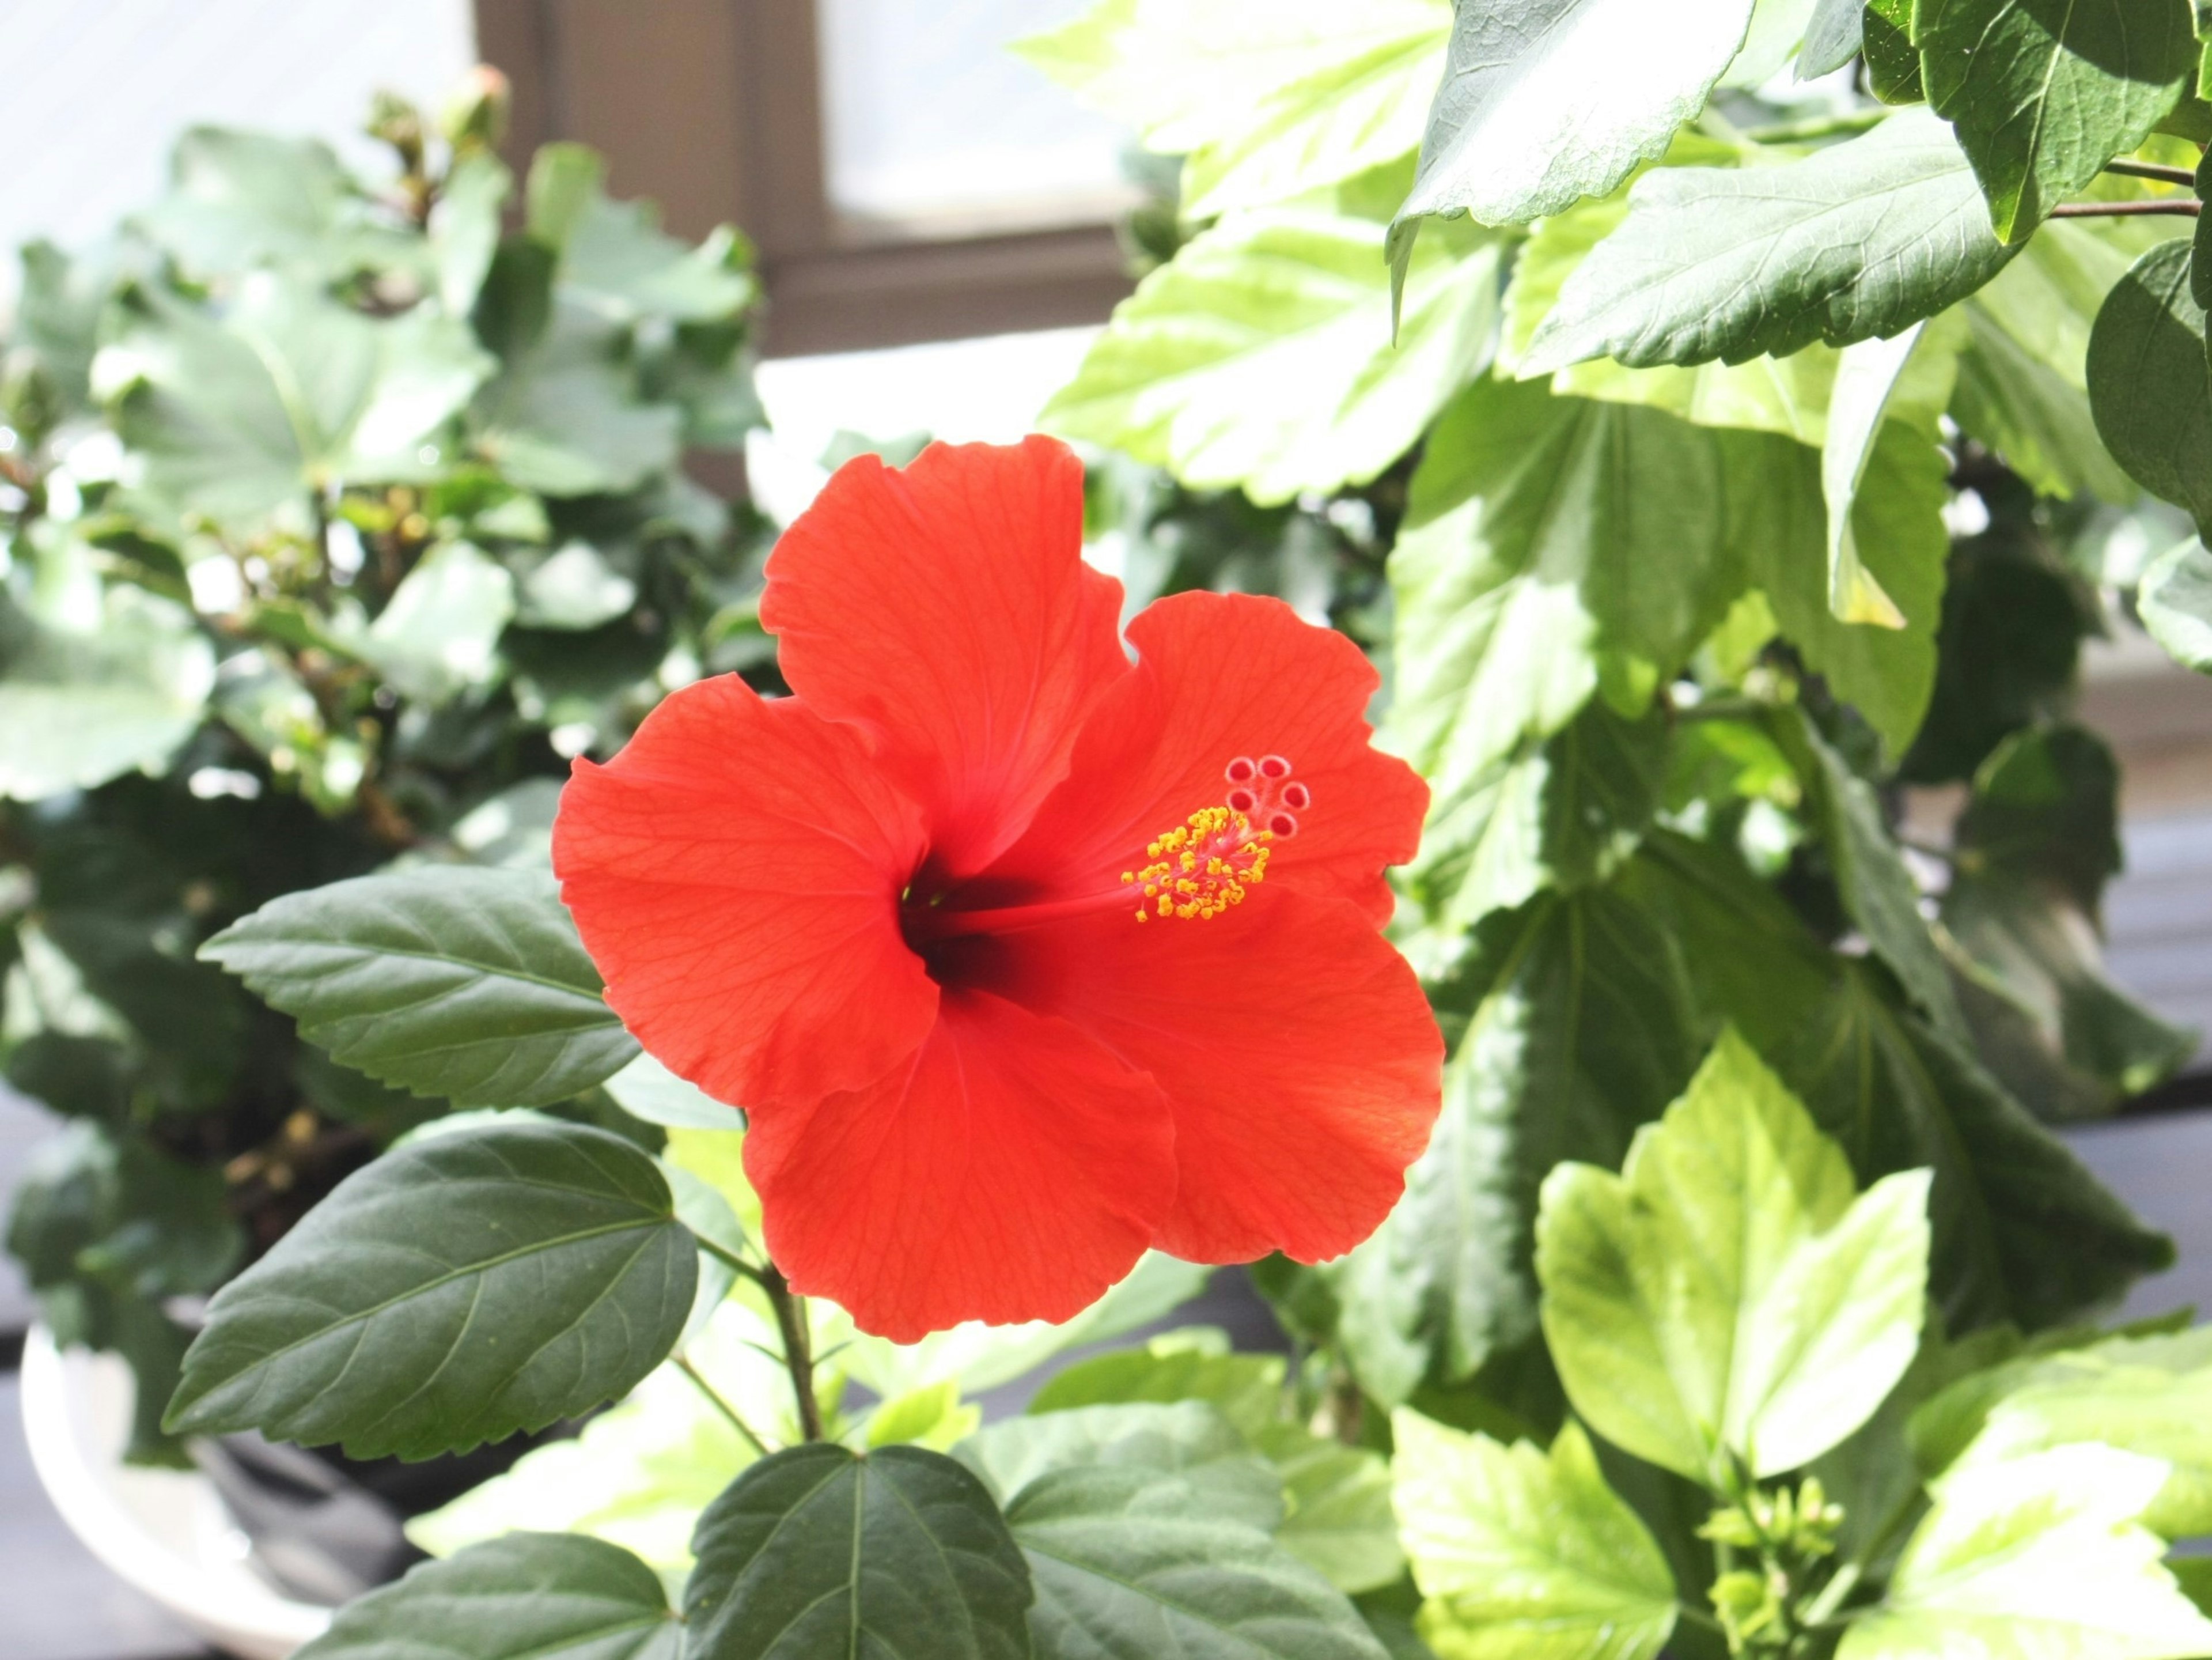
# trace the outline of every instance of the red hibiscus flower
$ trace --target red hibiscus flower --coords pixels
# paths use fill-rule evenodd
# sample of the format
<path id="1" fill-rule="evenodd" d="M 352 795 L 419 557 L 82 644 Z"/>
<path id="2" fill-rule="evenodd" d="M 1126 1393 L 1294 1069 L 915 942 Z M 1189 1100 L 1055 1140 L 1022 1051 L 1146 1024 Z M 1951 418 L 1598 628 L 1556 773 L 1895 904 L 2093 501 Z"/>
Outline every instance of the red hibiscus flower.
<path id="1" fill-rule="evenodd" d="M 766 700 L 729 675 L 675 693 L 608 765 L 577 764 L 554 831 L 555 866 L 612 1005 L 646 1047 L 675 1072 L 750 1114 L 744 1164 L 763 1199 L 768 1249 L 796 1289 L 838 1300 L 863 1328 L 902 1341 L 960 1322 L 1068 1318 L 1121 1277 L 1149 1245 L 1199 1262 L 1338 1256 L 1366 1237 L 1395 1202 L 1438 1110 L 1442 1043 L 1412 971 L 1379 933 L 1392 905 L 1383 870 L 1414 854 L 1427 790 L 1410 769 L 1372 749 L 1364 713 L 1378 677 L 1353 645 L 1269 599 L 1186 593 L 1152 605 L 1119 637 L 1120 585 L 1081 562 L 1082 467 L 1065 446 L 1035 437 L 1016 447 L 933 447 L 902 472 L 865 457 L 843 467 L 773 552 L 762 612 L 794 696 Z"/>

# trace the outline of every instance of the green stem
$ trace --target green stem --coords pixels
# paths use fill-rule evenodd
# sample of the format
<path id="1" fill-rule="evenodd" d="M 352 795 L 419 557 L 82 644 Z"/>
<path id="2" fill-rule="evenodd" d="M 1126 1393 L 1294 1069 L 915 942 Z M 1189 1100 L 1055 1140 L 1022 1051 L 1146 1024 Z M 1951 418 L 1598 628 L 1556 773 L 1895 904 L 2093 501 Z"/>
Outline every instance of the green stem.
<path id="1" fill-rule="evenodd" d="M 2114 174 L 2137 178 L 2193 188 L 2196 183 L 2196 175 L 2189 170 L 2126 158 L 2117 158 L 2106 164 L 2104 171 Z"/>
<path id="2" fill-rule="evenodd" d="M 1753 143 L 1767 144 L 1808 142 L 1826 137 L 1859 134 L 1871 130 L 1890 116 L 1890 110 L 1883 108 L 1755 128 L 1747 131 L 1742 136 Z"/>
<path id="3" fill-rule="evenodd" d="M 687 1357 L 678 1353 L 673 1358 L 676 1365 L 708 1401 L 754 1449 L 759 1456 L 766 1457 L 771 1450 L 722 1395 L 715 1389 Z"/>
<path id="4" fill-rule="evenodd" d="M 1834 1619 L 1842 1604 L 1857 1587 L 1864 1577 L 1864 1562 L 1854 1560 L 1843 1566 L 1802 1613 L 1800 1623 L 1808 1630 L 1822 1628 Z"/>
<path id="5" fill-rule="evenodd" d="M 2154 200 L 2106 203 L 2090 202 L 2063 204 L 2053 209 L 2050 216 L 2054 219 L 2148 216 L 2200 216 L 2203 204 L 2195 198 L 2172 198 Z"/>
<path id="6" fill-rule="evenodd" d="M 1724 1633 L 1724 1627 L 1716 1616 L 1687 1602 L 1677 1600 L 1678 1617 L 1716 1633 Z"/>
<path id="7" fill-rule="evenodd" d="M 741 1275 L 759 1281 L 762 1278 L 761 1271 L 756 1267 L 703 1235 L 695 1232 L 694 1238 L 700 1248 Z"/>
<path id="8" fill-rule="evenodd" d="M 804 1438 L 811 1443 L 826 1438 L 813 1381 L 813 1365 L 805 1299 L 793 1293 L 780 1270 L 771 1264 L 763 1271 L 752 1271 L 771 1303 L 783 1341 L 785 1364 L 793 1381 L 799 1423 Z"/>

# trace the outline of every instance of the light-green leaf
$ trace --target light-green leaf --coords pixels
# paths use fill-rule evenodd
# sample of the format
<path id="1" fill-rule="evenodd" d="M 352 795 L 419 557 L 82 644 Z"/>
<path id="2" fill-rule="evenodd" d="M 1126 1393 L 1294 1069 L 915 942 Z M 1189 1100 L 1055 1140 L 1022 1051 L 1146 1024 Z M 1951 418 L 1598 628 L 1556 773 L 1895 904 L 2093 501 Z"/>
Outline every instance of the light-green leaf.
<path id="1" fill-rule="evenodd" d="M 1971 170 L 1955 140 L 1942 123 L 1922 112 L 1897 115 L 1868 134 L 1787 165 L 1741 168 L 1676 167 L 1654 170 L 1631 190 L 1627 220 L 1567 278 L 1557 305 L 1536 331 L 1519 373 L 1534 377 L 1599 355 L 1636 367 L 1785 356 L 1820 340 L 1837 346 L 1893 335 L 1972 295 L 2013 257 L 1991 233 Z"/>
<path id="2" fill-rule="evenodd" d="M 655 1572 L 627 1551 L 599 1541 L 561 1533 L 517 1532 L 470 1549 L 449 1560 L 422 1564 L 398 1583 L 380 1587 L 339 1609 L 328 1632 L 298 1651 L 300 1660 L 678 1660 L 684 1633 Z"/>
<path id="3" fill-rule="evenodd" d="M 1910 1538 L 1881 1602 L 1851 1622 L 1838 1651 L 1838 1660 L 1877 1660 L 1937 1652 L 1980 1660 L 2177 1660 L 2212 1651 L 2212 1626 L 2179 1590 L 2160 1560 L 2164 1543 L 2136 1521 L 2167 1478 L 2161 1462 L 2093 1444 L 2067 1447 L 1956 1474 L 1936 1486 L 1935 1507 Z"/>
<path id="4" fill-rule="evenodd" d="M 1351 8 L 1327 0 L 1105 0 L 1062 27 L 1017 42 L 1015 50 L 1090 106 L 1136 130 L 1149 149 L 1185 158 L 1182 210 L 1195 219 L 1284 201 L 1406 156 L 1419 145 L 1426 106 L 1435 90 L 1453 17 L 1447 0 L 1375 0 Z"/>
<path id="5" fill-rule="evenodd" d="M 215 1297 L 167 1419 L 175 1433 L 217 1433 L 249 1428 L 305 1444 L 342 1443 L 350 1456 L 424 1457 L 539 1427 L 623 1395 L 661 1360 L 679 1335 L 694 1302 L 697 1250 L 651 1158 L 630 1144 L 603 1131 L 528 1118 L 431 1137 L 396 1150 L 347 1179 L 261 1260 Z"/>
<path id="6" fill-rule="evenodd" d="M 787 1655 L 841 1660 L 1024 1660 L 1030 1654 L 1026 1614 L 1033 1596 L 1030 1571 L 990 1495 L 975 1476 L 949 1458 L 915 1447 L 888 1447 L 863 1456 L 818 1442 L 790 1449 L 752 1466 L 702 1515 L 695 1545 L 697 1560 L 684 1596 L 688 1660 L 763 1660 Z"/>
<path id="7" fill-rule="evenodd" d="M 427 866 L 359 878 L 283 897 L 209 940 L 201 955 L 236 974 L 268 1002 L 300 1020 L 302 1034 L 348 1065 L 419 1094 L 448 1096 L 461 1105 L 550 1105 L 593 1086 L 629 1063 L 639 1049 L 600 996 L 601 982 L 548 875 L 529 871 Z"/>
<path id="8" fill-rule="evenodd" d="M 1911 27 L 1934 112 L 1953 124 L 1989 201 L 1990 220 L 2000 240 L 2022 242 L 2057 204 L 2085 190 L 2113 156 L 2135 150 L 2175 106 L 2198 65 L 2188 0 L 1916 0 Z"/>
<path id="9" fill-rule="evenodd" d="M 1923 322 L 1893 337 L 1860 342 L 1843 350 L 1838 368 L 1822 459 L 1822 483 L 1826 504 L 1830 610 L 1843 622 L 1902 629 L 1907 619 L 1871 574 L 1863 558 L 1854 524 L 1854 507 L 1894 395 L 1928 328 Z"/>
<path id="10" fill-rule="evenodd" d="M 1504 3 L 1459 7 L 1444 75 L 1423 144 L 1419 171 L 1392 235 L 1400 243 L 1421 216 L 1466 213 L 1485 224 L 1520 224 L 1614 189 L 1638 163 L 1661 155 L 1678 128 L 1695 116 L 1746 40 L 1753 0 L 1504 0 Z"/>
<path id="11" fill-rule="evenodd" d="M 1542 1328 L 1576 1410 L 1609 1440 L 1652 1462 L 1709 1485 L 1722 1487 L 1732 1456 L 1758 1476 L 1794 1468 L 1818 1456 L 1865 1420 L 1912 1360 L 1923 1322 L 1929 1243 L 1927 1171 L 1900 1172 L 1859 1195 L 1843 1152 L 1732 1031 L 1661 1122 L 1639 1132 L 1619 1177 L 1591 1165 L 1564 1163 L 1546 1179 L 1537 1227 L 1536 1274 L 1543 1287 Z"/>
<path id="12" fill-rule="evenodd" d="M 2206 313 L 2197 302 L 2191 287 L 2192 245 L 2185 239 L 2162 243 L 2142 257 L 2107 299 L 2092 332 L 2087 361 L 2088 390 L 2099 430 L 2115 459 L 2134 479 L 2154 494 L 2186 509 L 2202 525 L 2212 525 L 2212 369 L 2208 369 Z"/>
<path id="13" fill-rule="evenodd" d="M 387 684 L 404 696 L 434 707 L 492 679 L 499 667 L 495 649 L 501 635 L 515 613 L 515 586 L 507 569 L 470 542 L 453 541 L 433 547 L 403 579 L 375 619 L 364 627 L 332 627 L 332 640 L 373 666 Z"/>
<path id="14" fill-rule="evenodd" d="M 1076 1407 L 1005 1420 L 963 1441 L 953 1455 L 977 1474 L 1004 1503 L 1054 1470 L 1087 1466 L 1132 1468 L 1176 1475 L 1189 1485 L 1205 1513 L 1273 1534 L 1285 1513 L 1280 1478 L 1255 1454 L 1242 1433 L 1213 1405 L 1188 1398 L 1172 1402 L 1120 1402 Z"/>
<path id="15" fill-rule="evenodd" d="M 1054 432 L 1121 449 L 1197 488 L 1239 487 L 1263 505 L 1372 478 L 1410 450 L 1437 411 L 1486 362 L 1498 319 L 1499 243 L 1466 234 L 1433 239 L 1414 262 L 1395 347 L 1389 274 L 1381 258 L 1382 228 L 1374 221 L 1319 207 L 1296 206 L 1235 214 L 1196 237 L 1123 302 L 1072 383 L 1055 394 L 1040 419 Z"/>
<path id="16" fill-rule="evenodd" d="M 2138 592 L 2138 608 L 2145 626 L 2160 645 L 2183 665 L 2201 673 L 2212 673 L 2212 553 L 2201 540 L 2193 538 L 2160 557 L 2145 571 Z"/>
<path id="17" fill-rule="evenodd" d="M 1676 1590 L 1665 1558 L 1636 1513 L 1607 1486 L 1587 1436 L 1571 1420 L 1560 1430 L 1548 1454 L 1525 1442 L 1509 1447 L 1479 1433 L 1462 1434 L 1405 1410 L 1394 1416 L 1395 1504 L 1417 1584 L 1426 1600 L 1419 1622 L 1422 1635 L 1441 1660 L 1653 1660 L 1669 1636 L 1676 1620 Z"/>

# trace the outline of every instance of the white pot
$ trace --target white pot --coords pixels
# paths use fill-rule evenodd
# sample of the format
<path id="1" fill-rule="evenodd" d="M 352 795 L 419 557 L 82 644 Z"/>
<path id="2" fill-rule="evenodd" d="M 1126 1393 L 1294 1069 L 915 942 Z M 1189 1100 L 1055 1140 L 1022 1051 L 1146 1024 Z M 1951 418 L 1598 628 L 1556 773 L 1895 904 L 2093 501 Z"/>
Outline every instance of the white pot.
<path id="1" fill-rule="evenodd" d="M 199 1472 L 132 1468 L 123 1463 L 133 1405 L 133 1381 L 127 1365 L 112 1354 L 58 1350 L 47 1328 L 39 1323 L 27 1335 L 20 1371 L 21 1409 L 33 1463 L 45 1489 L 70 1529 L 108 1569 L 159 1604 L 208 1643 L 242 1660 L 283 1660 L 328 1627 L 331 1610 L 287 1598 L 257 1574 L 248 1562 L 249 1543 L 229 1515 L 213 1484 Z"/>

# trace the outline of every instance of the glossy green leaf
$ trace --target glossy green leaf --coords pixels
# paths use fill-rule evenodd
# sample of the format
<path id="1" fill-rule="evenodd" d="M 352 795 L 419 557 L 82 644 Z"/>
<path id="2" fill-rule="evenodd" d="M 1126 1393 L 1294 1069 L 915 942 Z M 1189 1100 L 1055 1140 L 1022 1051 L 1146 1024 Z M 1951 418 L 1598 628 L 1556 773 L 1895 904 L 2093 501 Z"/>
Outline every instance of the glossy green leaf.
<path id="1" fill-rule="evenodd" d="M 501 349 L 505 366 L 470 408 L 470 428 L 474 445 L 514 483 L 556 498 L 627 490 L 674 466 L 680 451 L 684 415 L 674 405 L 644 403 L 628 354 L 626 331 L 571 299 L 551 300 L 540 292 L 534 301 L 548 318 L 537 331 L 520 324 L 523 337 Z M 528 306 L 530 299 L 499 292 L 506 284 L 528 288 L 550 283 L 550 269 L 504 255 L 494 266 L 486 296 L 504 306 Z"/>
<path id="2" fill-rule="evenodd" d="M 688 1660 L 762 1660 L 786 1655 L 861 1660 L 1024 1660 L 1030 1652 L 1026 1614 L 1033 1596 L 1030 1571 L 989 1494 L 974 1475 L 949 1458 L 914 1447 L 890 1447 L 861 1457 L 836 1445 L 817 1443 L 792 1448 L 752 1466 L 702 1515 L 695 1545 L 697 1560 L 684 1596 Z"/>
<path id="3" fill-rule="evenodd" d="M 2000 271 L 2013 255 L 1991 234 L 1970 167 L 1947 128 L 1924 113 L 1894 116 L 1869 134 L 1785 165 L 1743 168 L 1686 167 L 1656 169 L 1631 190 L 1626 222 L 1566 279 L 1557 306 L 1537 331 L 1519 372 L 1533 377 L 1601 354 L 1632 366 L 1746 362 L 1764 353 L 1783 357 L 1819 340 L 1836 346 L 1893 335 L 1969 296 Z"/>
<path id="4" fill-rule="evenodd" d="M 2186 0 L 1916 0 L 1911 27 L 1934 112 L 1951 122 L 1981 184 L 1996 235 L 2008 244 L 2023 241 L 2057 204 L 2085 191 L 2112 157 L 2135 150 L 2175 106 L 2199 61 Z"/>
<path id="5" fill-rule="evenodd" d="M 1014 50 L 1091 106 L 1137 131 L 1149 149 L 1185 158 L 1182 210 L 1196 220 L 1284 201 L 1407 156 L 1420 144 L 1425 112 L 1441 71 L 1452 10 L 1445 0 L 1380 0 L 1352 9 L 1322 0 L 1286 0 L 1256 9 L 1222 0 L 1106 0 L 1057 29 L 1017 42 Z"/>
<path id="6" fill-rule="evenodd" d="M 1332 1271 L 1345 1306 L 1339 1335 L 1364 1389 L 1388 1404 L 1405 1402 L 1422 1383 L 1455 1383 L 1534 1333 L 1536 1307 L 1529 1239 L 1544 1175 L 1565 1157 L 1618 1164 L 1638 1126 L 1656 1117 L 1687 1081 L 1698 1061 L 1698 1020 L 1680 952 L 1657 918 L 1607 887 L 1568 896 L 1550 894 L 1483 922 L 1474 957 L 1443 1000 L 1468 997 L 1472 1015 L 1445 1071 L 1443 1107 L 1428 1148 L 1408 1172 L 1407 1195 L 1375 1236 Z"/>
<path id="7" fill-rule="evenodd" d="M 2137 595 L 2138 610 L 2145 627 L 2160 644 L 2181 664 L 2201 673 L 2212 672 L 2212 554 L 2201 541 L 2194 538 L 2161 556 L 2145 571 Z"/>
<path id="8" fill-rule="evenodd" d="M 1607 1486 L 1586 1435 L 1570 1420 L 1547 1453 L 1525 1442 L 1509 1447 L 1479 1433 L 1463 1434 L 1403 1410 L 1394 1416 L 1395 1500 L 1415 1578 L 1426 1601 L 1419 1627 L 1439 1660 L 1653 1660 L 1667 1640 L 1677 1617 L 1675 1585 L 1662 1552 L 1634 1511 Z"/>
<path id="9" fill-rule="evenodd" d="M 1928 100 L 1920 55 L 1911 37 L 1915 0 L 1867 0 L 1863 15 L 1863 54 L 1869 91 L 1881 102 L 1895 106 L 1919 105 Z"/>
<path id="10" fill-rule="evenodd" d="M 1730 1457 L 1761 1476 L 1796 1468 L 1826 1450 L 1865 1420 L 1910 1363 L 1918 1345 L 1927 1283 L 1929 1173 L 1900 1172 L 1859 1195 L 1846 1158 L 1740 1037 L 1729 1032 L 1661 1122 L 1639 1131 L 1618 1177 L 1593 1165 L 1565 1162 L 1546 1178 L 1535 1239 L 1544 1332 L 1576 1410 L 1609 1440 L 1644 1459 L 1721 1489 Z"/>
<path id="11" fill-rule="evenodd" d="M 311 1444 L 340 1441 L 351 1456 L 426 1456 L 547 1425 L 623 1395 L 661 1360 L 681 1332 L 693 1304 L 697 1245 L 675 1218 L 667 1185 L 647 1154 L 606 1132 L 526 1118 L 433 1137 L 392 1152 L 346 1180 L 262 1259 L 216 1296 L 167 1420 L 181 1434 L 249 1429 Z"/>
<path id="12" fill-rule="evenodd" d="M 489 684 L 499 672 L 496 644 L 516 609 L 515 587 L 508 570 L 471 543 L 454 540 L 434 546 L 401 581 L 376 618 L 362 629 L 333 629 L 333 638 L 373 666 L 385 682 L 403 695 L 433 707 L 447 702 L 466 690 Z"/>
<path id="13" fill-rule="evenodd" d="M 2185 508 L 2202 524 L 2212 522 L 2212 368 L 2208 368 L 2205 314 L 2191 289 L 2191 245 L 2185 240 L 2162 243 L 2142 257 L 2107 299 L 2091 337 L 2087 367 L 2088 390 L 2099 430 L 2119 465 L 2145 489 Z"/>
<path id="14" fill-rule="evenodd" d="M 1381 258 L 1382 228 L 1374 221 L 1320 207 L 1295 206 L 1232 215 L 1196 237 L 1121 305 L 1073 381 L 1055 394 L 1040 420 L 1063 435 L 1109 446 L 1170 471 L 1192 488 L 1238 486 L 1261 504 L 1372 478 L 1410 450 L 1437 411 L 1486 363 L 1497 324 L 1500 243 L 1463 232 L 1434 239 L 1413 263 L 1394 347 L 1390 275 Z"/>
<path id="15" fill-rule="evenodd" d="M 1638 164 L 1661 155 L 1678 128 L 1694 117 L 1747 39 L 1753 0 L 1508 0 L 1504 3 L 1458 9 L 1444 75 L 1423 144 L 1419 172 L 1392 234 L 1397 241 L 1424 216 L 1466 213 L 1486 224 L 1519 224 L 1566 208 L 1581 198 L 1608 194 Z"/>
<path id="16" fill-rule="evenodd" d="M 349 1066 L 421 1094 L 447 1095 L 461 1105 L 541 1105 L 564 1100 L 607 1079 L 636 1056 L 638 1048 L 600 996 L 600 982 L 547 874 L 469 866 L 425 866 L 356 879 L 283 897 L 210 939 L 201 954 L 240 976 L 258 995 L 300 1020 L 302 1034 Z"/>
<path id="17" fill-rule="evenodd" d="M 1906 1010 L 1887 974 L 1821 947 L 1785 904 L 1729 854 L 1656 832 L 1625 873 L 1624 886 L 1674 934 L 1705 1009 L 1735 1023 L 1849 1155 L 1862 1182 L 1917 1167 L 1933 1169 L 1931 1294 L 1955 1330 L 2008 1320 L 2033 1331 L 2075 1318 L 2114 1299 L 2138 1276 L 2171 1266 L 2172 1244 L 2139 1221 L 1970 1055 Z"/>
<path id="18" fill-rule="evenodd" d="M 1881 1602 L 1851 1622 L 1837 1652 L 1839 1660 L 1939 1651 L 2006 1660 L 2181 1660 L 2212 1650 L 2212 1625 L 2183 1594 L 2160 1560 L 2164 1544 L 2136 1521 L 2166 1479 L 2160 1462 L 2100 1445 L 2081 1444 L 1955 1474 L 1936 1486 L 1934 1508 L 1909 1539 Z"/>
<path id="19" fill-rule="evenodd" d="M 36 801 L 71 789 L 89 788 L 131 770 L 158 771 L 201 724 L 215 681 L 215 654 L 208 641 L 180 608 L 134 587 L 118 584 L 100 591 L 95 583 L 82 605 L 52 621 L 31 614 L 0 593 L 0 798 Z"/>
<path id="20" fill-rule="evenodd" d="M 684 1635 L 658 1576 L 630 1553 L 599 1541 L 550 1532 L 518 1532 L 471 1548 L 449 1560 L 420 1565 L 398 1583 L 380 1587 L 338 1610 L 328 1632 L 297 1651 L 301 1660 L 678 1660 Z"/>

